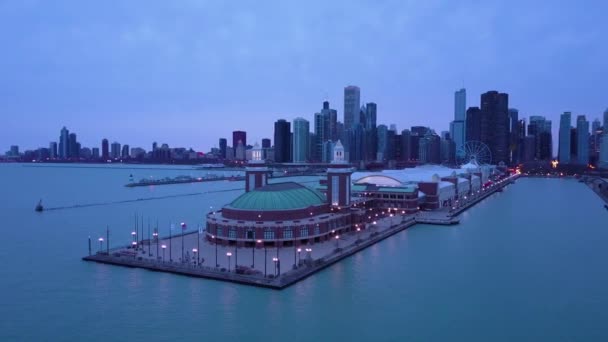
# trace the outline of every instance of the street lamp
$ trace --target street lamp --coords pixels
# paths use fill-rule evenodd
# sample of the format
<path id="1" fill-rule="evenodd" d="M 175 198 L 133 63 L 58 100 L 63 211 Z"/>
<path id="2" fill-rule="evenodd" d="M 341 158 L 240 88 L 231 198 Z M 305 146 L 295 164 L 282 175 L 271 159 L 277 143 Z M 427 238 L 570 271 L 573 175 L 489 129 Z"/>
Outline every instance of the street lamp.
<path id="1" fill-rule="evenodd" d="M 99 250 L 100 252 L 104 249 L 102 248 L 104 239 L 101 237 L 98 239 L 100 244 Z"/>
<path id="2" fill-rule="evenodd" d="M 217 241 L 215 236 L 213 234 L 211 237 L 214 242 L 215 246 L 215 261 L 216 267 L 219 267 L 218 261 L 217 248 Z"/>
<path id="3" fill-rule="evenodd" d="M 228 272 L 230 272 L 230 263 L 231 265 L 230 259 L 232 255 L 232 253 L 231 252 L 227 252 L 226 254 L 228 259 Z"/>
<path id="4" fill-rule="evenodd" d="M 336 248 L 339 248 L 339 235 L 337 235 L 335 236 L 336 242 Z"/>
<path id="5" fill-rule="evenodd" d="M 255 250 L 257 246 L 257 244 L 261 243 L 261 240 L 256 240 L 253 245 L 252 252 L 252 269 L 255 269 Z"/>
<path id="6" fill-rule="evenodd" d="M 197 248 L 193 248 L 192 251 L 194 254 L 196 258 L 196 265 L 200 264 L 199 263 L 198 255 L 197 254 L 198 250 Z"/>
<path id="7" fill-rule="evenodd" d="M 159 248 L 158 233 L 155 227 L 155 230 L 153 234 L 154 239 L 156 243 L 157 248 L 156 249 L 156 259 L 158 259 L 159 255 Z"/>
<path id="8" fill-rule="evenodd" d="M 307 253 L 307 257 L 310 261 L 312 259 L 311 256 L 312 248 L 306 248 L 305 250 Z"/>
<path id="9" fill-rule="evenodd" d="M 298 258 L 298 260 L 297 264 L 299 265 L 301 258 L 301 248 L 297 248 Z"/>
<path id="10" fill-rule="evenodd" d="M 167 246 L 164 244 L 161 246 L 163 254 L 162 258 L 163 264 L 165 261 L 165 251 Z"/>
<path id="11" fill-rule="evenodd" d="M 275 265 L 274 274 L 276 278 L 277 275 L 277 271 L 278 263 L 279 259 L 277 257 L 273 257 L 274 267 Z"/>

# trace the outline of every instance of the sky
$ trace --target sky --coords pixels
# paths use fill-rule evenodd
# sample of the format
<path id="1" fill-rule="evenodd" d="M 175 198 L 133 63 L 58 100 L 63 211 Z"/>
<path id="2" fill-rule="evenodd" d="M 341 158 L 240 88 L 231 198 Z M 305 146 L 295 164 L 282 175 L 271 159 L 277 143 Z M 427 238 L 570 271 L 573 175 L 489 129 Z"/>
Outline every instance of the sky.
<path id="1" fill-rule="evenodd" d="M 97 147 L 103 138 L 149 149 L 153 141 L 205 151 L 218 144 L 219 137 L 231 138 L 232 130 L 246 130 L 249 144 L 273 135 L 273 121 L 303 117 L 312 122 L 326 98 L 338 112 L 339 120 L 343 121 L 343 88 L 348 85 L 360 86 L 362 102 L 378 103 L 378 123 L 395 124 L 399 130 L 415 125 L 429 126 L 438 131 L 447 130 L 454 113 L 454 90 L 467 88 L 467 106 L 478 106 L 481 92 L 493 90 L 510 93 L 510 107 L 519 108 L 520 116 L 543 115 L 552 120 L 556 142 L 560 112 L 569 111 L 595 119 L 608 107 L 608 1 L 379 1 L 311 1 L 103 0 L 0 0 L 0 153 L 17 143 L 23 151 L 56 141 L 63 126 L 76 133 L 83 146 Z"/>

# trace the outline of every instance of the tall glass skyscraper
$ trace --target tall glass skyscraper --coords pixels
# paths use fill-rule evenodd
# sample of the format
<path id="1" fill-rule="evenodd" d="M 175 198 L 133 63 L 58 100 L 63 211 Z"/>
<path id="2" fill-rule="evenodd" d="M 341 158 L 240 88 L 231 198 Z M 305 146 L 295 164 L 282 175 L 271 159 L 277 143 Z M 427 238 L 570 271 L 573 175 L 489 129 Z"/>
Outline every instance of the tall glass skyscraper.
<path id="1" fill-rule="evenodd" d="M 560 117 L 559 137 L 558 158 L 559 162 L 564 164 L 568 164 L 572 161 L 570 159 L 571 131 L 571 112 L 564 112 Z"/>
<path id="2" fill-rule="evenodd" d="M 293 133 L 292 150 L 293 162 L 297 163 L 306 162 L 310 159 L 308 154 L 309 148 L 310 128 L 309 121 L 302 118 L 296 118 L 293 122 Z"/>
<path id="3" fill-rule="evenodd" d="M 450 124 L 450 135 L 452 139 L 455 143 L 457 152 L 463 147 L 465 140 L 466 135 L 465 132 L 466 123 L 465 125 L 466 117 L 466 89 L 463 88 L 455 92 L 454 97 L 454 120 Z"/>
<path id="4" fill-rule="evenodd" d="M 291 161 L 290 155 L 291 155 L 290 151 L 291 139 L 291 123 L 283 119 L 277 120 L 274 125 L 274 157 L 276 162 L 281 163 L 287 163 Z"/>
<path id="5" fill-rule="evenodd" d="M 589 163 L 589 137 L 590 139 L 589 130 L 589 123 L 586 119 L 585 115 L 579 115 L 577 118 L 577 163 L 580 164 L 585 165 Z"/>
<path id="6" fill-rule="evenodd" d="M 64 159 L 69 157 L 69 131 L 65 126 L 61 129 L 58 154 L 60 159 Z"/>
<path id="7" fill-rule="evenodd" d="M 346 131 L 352 129 L 355 124 L 360 123 L 360 88 L 356 86 L 348 86 L 344 88 L 344 127 Z"/>

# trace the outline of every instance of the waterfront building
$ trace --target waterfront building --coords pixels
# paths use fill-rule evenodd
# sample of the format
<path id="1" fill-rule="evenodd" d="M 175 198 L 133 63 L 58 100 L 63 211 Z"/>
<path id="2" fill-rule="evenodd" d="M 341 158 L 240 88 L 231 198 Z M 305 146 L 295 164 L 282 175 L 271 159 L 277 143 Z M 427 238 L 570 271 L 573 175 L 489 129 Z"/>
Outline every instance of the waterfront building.
<path id="1" fill-rule="evenodd" d="M 353 128 L 356 123 L 360 123 L 360 88 L 356 86 L 348 86 L 344 88 L 344 126 L 345 130 L 349 130 Z"/>
<path id="2" fill-rule="evenodd" d="M 455 92 L 454 97 L 454 120 L 450 124 L 450 134 L 456 146 L 456 149 L 459 150 L 464 146 L 466 135 L 466 89 L 463 88 Z"/>
<path id="3" fill-rule="evenodd" d="M 100 158 L 100 149 L 97 147 L 95 147 L 91 149 L 91 158 L 96 160 Z"/>
<path id="4" fill-rule="evenodd" d="M 112 159 L 119 159 L 120 157 L 121 148 L 121 144 L 117 142 L 113 142 L 111 145 L 110 156 Z"/>
<path id="5" fill-rule="evenodd" d="M 236 153 L 237 145 L 238 147 L 238 143 L 240 140 L 243 146 L 247 146 L 247 133 L 244 131 L 238 131 L 238 130 L 232 132 L 232 145 L 233 151 L 232 158 L 230 159 L 234 159 L 236 156 L 234 153 Z"/>
<path id="6" fill-rule="evenodd" d="M 274 158 L 275 162 L 280 163 L 287 163 L 291 162 L 290 154 L 291 148 L 291 123 L 283 119 L 277 120 L 274 125 Z"/>
<path id="7" fill-rule="evenodd" d="M 122 146 L 121 154 L 121 158 L 124 159 L 125 159 L 129 158 L 130 154 L 130 146 L 127 144 L 126 144 Z"/>
<path id="8" fill-rule="evenodd" d="M 226 149 L 226 160 L 227 160 L 231 161 L 235 159 L 235 155 L 234 148 L 231 146 L 227 146 Z"/>
<path id="9" fill-rule="evenodd" d="M 309 161 L 309 147 L 310 131 L 309 122 L 303 118 L 296 118 L 293 122 L 293 138 L 292 147 L 293 163 L 301 163 Z"/>
<path id="10" fill-rule="evenodd" d="M 69 132 L 65 126 L 61 129 L 59 143 L 59 158 L 62 159 L 67 159 L 69 156 Z"/>
<path id="11" fill-rule="evenodd" d="M 493 163 L 497 164 L 501 162 L 510 163 L 509 155 L 510 135 L 509 129 L 510 123 L 508 109 L 508 94 L 495 91 L 489 91 L 481 95 L 481 132 L 480 141 L 486 144 L 490 149 Z"/>
<path id="12" fill-rule="evenodd" d="M 560 163 L 565 164 L 569 164 L 571 155 L 570 149 L 571 141 L 571 112 L 564 112 L 560 117 L 559 137 L 558 150 L 558 159 Z"/>
<path id="13" fill-rule="evenodd" d="M 226 157 L 227 139 L 225 138 L 220 138 L 219 141 L 219 150 L 220 150 L 219 154 L 220 158 L 225 159 Z"/>
<path id="14" fill-rule="evenodd" d="M 109 144 L 108 140 L 104 138 L 102 141 L 102 159 L 105 161 L 109 159 L 110 158 L 109 149 Z"/>
<path id="15" fill-rule="evenodd" d="M 608 169 L 608 131 L 605 129 L 601 139 L 600 155 L 598 165 L 601 168 Z"/>
<path id="16" fill-rule="evenodd" d="M 518 109 L 513 108 L 509 108 L 510 132 L 510 144 L 509 151 L 512 164 L 516 164 L 519 163 L 519 155 L 520 135 L 519 128 L 520 130 L 519 119 L 519 113 Z"/>
<path id="17" fill-rule="evenodd" d="M 50 159 L 57 159 L 58 155 L 58 147 L 56 142 L 50 142 L 49 145 L 49 155 Z"/>
<path id="18" fill-rule="evenodd" d="M 388 127 L 382 124 L 377 126 L 377 146 L 376 151 L 377 149 L 376 162 L 383 162 L 388 160 L 387 156 L 388 144 L 389 143 L 388 136 Z"/>
<path id="19" fill-rule="evenodd" d="M 589 162 L 589 123 L 586 119 L 585 115 L 579 115 L 577 118 L 577 163 L 581 165 L 587 165 Z"/>

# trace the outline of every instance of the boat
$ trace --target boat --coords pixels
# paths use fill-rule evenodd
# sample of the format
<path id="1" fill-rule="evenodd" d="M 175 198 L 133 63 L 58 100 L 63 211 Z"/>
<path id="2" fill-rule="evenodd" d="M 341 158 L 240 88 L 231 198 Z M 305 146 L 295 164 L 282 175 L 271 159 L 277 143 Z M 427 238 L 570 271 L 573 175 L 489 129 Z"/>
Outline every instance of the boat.
<path id="1" fill-rule="evenodd" d="M 35 211 L 37 212 L 41 212 L 45 209 L 44 208 L 42 204 L 42 202 L 40 199 L 37 205 L 36 204 Z"/>

